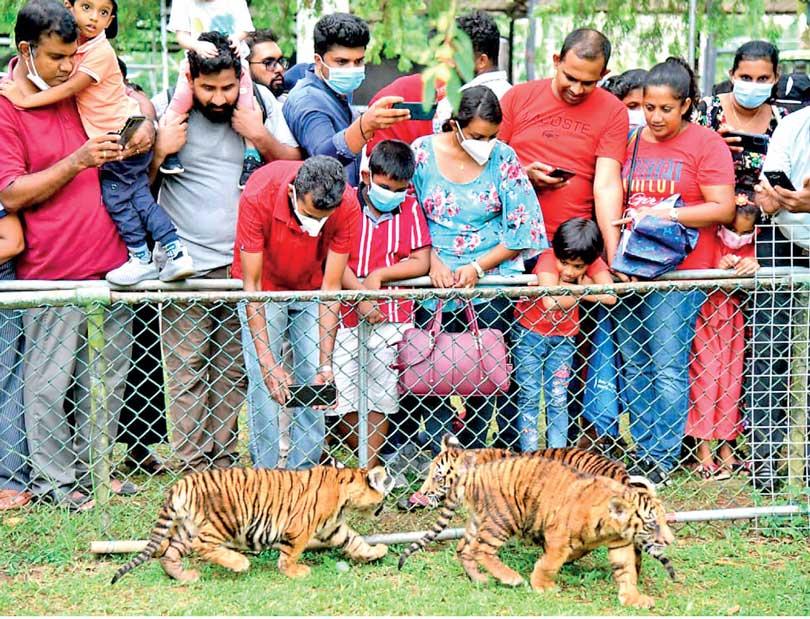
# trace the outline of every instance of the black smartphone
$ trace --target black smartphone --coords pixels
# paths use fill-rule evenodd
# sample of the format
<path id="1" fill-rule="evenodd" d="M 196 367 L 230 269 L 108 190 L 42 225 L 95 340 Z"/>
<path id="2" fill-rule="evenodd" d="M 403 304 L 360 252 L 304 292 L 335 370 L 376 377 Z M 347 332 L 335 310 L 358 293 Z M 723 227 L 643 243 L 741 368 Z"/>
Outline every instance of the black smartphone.
<path id="1" fill-rule="evenodd" d="M 410 111 L 410 120 L 431 120 L 435 115 L 437 105 L 435 104 L 427 110 L 425 110 L 421 102 L 399 102 L 392 105 L 392 109 L 406 109 Z"/>
<path id="2" fill-rule="evenodd" d="M 724 137 L 739 137 L 740 141 L 733 145 L 742 147 L 745 151 L 754 153 L 767 154 L 770 138 L 768 135 L 743 132 L 739 131 L 730 131 L 724 134 Z"/>
<path id="3" fill-rule="evenodd" d="M 764 174 L 771 186 L 776 187 L 778 186 L 790 191 L 796 191 L 790 179 L 785 172 L 781 170 L 775 171 L 765 171 Z"/>
<path id="4" fill-rule="evenodd" d="M 323 385 L 294 384 L 289 386 L 290 393 L 290 397 L 284 405 L 290 407 L 333 406 L 337 403 L 337 394 L 335 385 L 331 382 Z"/>
<path id="5" fill-rule="evenodd" d="M 138 129 L 146 120 L 146 116 L 132 116 L 127 119 L 123 128 L 119 132 L 119 144 L 126 146 L 132 138 Z"/>
<path id="6" fill-rule="evenodd" d="M 576 172 L 562 168 L 558 167 L 547 174 L 554 178 L 558 178 L 566 181 L 577 175 Z"/>

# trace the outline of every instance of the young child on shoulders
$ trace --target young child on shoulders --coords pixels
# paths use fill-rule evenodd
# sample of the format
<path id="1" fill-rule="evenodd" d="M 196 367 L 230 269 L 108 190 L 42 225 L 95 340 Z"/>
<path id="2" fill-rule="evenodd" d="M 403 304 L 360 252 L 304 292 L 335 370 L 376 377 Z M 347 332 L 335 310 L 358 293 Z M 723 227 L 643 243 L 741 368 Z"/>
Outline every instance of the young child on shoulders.
<path id="1" fill-rule="evenodd" d="M 518 399 L 518 425 L 520 448 L 523 452 L 538 450 L 539 445 L 538 427 L 540 394 L 544 394 L 547 431 L 547 447 L 565 447 L 568 435 L 568 388 L 572 373 L 572 364 L 575 348 L 575 337 L 579 331 L 579 314 L 578 305 L 581 300 L 611 304 L 617 302 L 614 295 L 600 294 L 580 296 L 545 296 L 534 299 L 519 301 L 516 306 L 515 346 L 513 352 L 516 382 L 519 386 Z M 583 217 L 566 220 L 557 230 L 552 241 L 552 248 L 541 254 L 534 269 L 540 286 L 611 284 L 613 280 L 607 265 L 600 257 L 603 250 L 603 241 L 596 223 Z"/>
<path id="2" fill-rule="evenodd" d="M 0 93 L 18 107 L 26 109 L 46 106 L 74 96 L 86 135 L 91 139 L 119 132 L 126 124 L 129 117 L 141 115 L 139 104 L 128 96 L 116 55 L 109 41 L 117 35 L 117 19 L 118 5 L 116 0 L 66 0 L 79 28 L 79 45 L 72 74 L 64 83 L 51 87 L 33 80 L 41 91 L 26 96 L 11 82 L 0 85 Z M 111 151 L 108 163 L 103 164 L 100 171 L 102 196 L 105 206 L 129 252 L 129 261 L 107 274 L 106 279 L 111 283 L 124 286 L 159 277 L 163 281 L 174 281 L 194 275 L 194 266 L 190 256 L 180 240 L 175 226 L 151 194 L 148 173 L 152 153 L 137 151 L 127 159 L 119 159 L 118 151 Z M 169 259 L 159 274 L 147 241 L 147 234 L 163 246 Z M 36 46 L 28 42 L 30 53 L 36 54 Z"/>
<path id="3" fill-rule="evenodd" d="M 397 140 L 384 140 L 375 146 L 369 159 L 369 169 L 361 172 L 362 181 L 356 191 L 362 212 L 342 284 L 345 290 L 379 290 L 384 283 L 422 276 L 429 272 L 431 243 L 427 222 L 417 201 L 408 191 L 415 169 L 415 157 L 409 145 Z M 358 387 L 359 359 L 359 325 L 361 320 L 368 322 L 367 357 L 368 388 L 367 392 L 369 467 L 379 464 L 379 454 L 388 433 L 389 418 L 398 412 L 397 371 L 391 367 L 396 358 L 396 345 L 401 340 L 406 329 L 413 326 L 414 301 L 396 299 L 343 304 L 341 308 L 341 324 L 337 334 L 333 358 L 335 381 L 338 393 L 338 404 L 332 413 L 340 418 L 335 428 L 353 450 L 357 448 L 358 414 L 360 393 Z"/>
<path id="4" fill-rule="evenodd" d="M 254 110 L 254 91 L 248 62 L 249 51 L 244 40 L 254 28 L 246 0 L 173 0 L 168 30 L 174 32 L 179 46 L 188 51 L 195 51 L 202 58 L 216 57 L 216 48 L 212 43 L 199 40 L 199 35 L 205 32 L 216 31 L 228 36 L 232 46 L 242 58 L 242 67 L 237 108 Z M 165 114 L 166 120 L 169 124 L 189 112 L 193 106 L 193 94 L 187 57 L 181 64 L 176 85 L 170 102 Z M 240 189 L 244 187 L 252 173 L 262 165 L 262 159 L 258 149 L 246 139 L 242 172 L 239 183 Z M 180 174 L 185 171 L 176 152 L 166 157 L 160 168 L 164 174 Z"/>
<path id="5" fill-rule="evenodd" d="M 745 318 L 740 298 L 734 293 L 718 290 L 710 295 L 698 315 L 693 343 L 693 359 L 689 369 L 690 379 L 690 408 L 686 425 L 686 435 L 697 439 L 697 473 L 705 479 L 724 480 L 730 478 L 733 472 L 746 473 L 744 465 L 736 460 L 733 448 L 734 442 L 742 431 L 742 418 L 739 407 L 743 379 L 745 347 Z M 755 256 L 755 230 L 759 209 L 742 195 L 738 202 L 735 218 L 731 225 L 718 227 L 719 244 L 716 259 L 717 268 L 735 270 L 738 275 L 752 275 L 760 268 Z M 719 440 L 718 463 L 714 459 L 710 443 Z"/>

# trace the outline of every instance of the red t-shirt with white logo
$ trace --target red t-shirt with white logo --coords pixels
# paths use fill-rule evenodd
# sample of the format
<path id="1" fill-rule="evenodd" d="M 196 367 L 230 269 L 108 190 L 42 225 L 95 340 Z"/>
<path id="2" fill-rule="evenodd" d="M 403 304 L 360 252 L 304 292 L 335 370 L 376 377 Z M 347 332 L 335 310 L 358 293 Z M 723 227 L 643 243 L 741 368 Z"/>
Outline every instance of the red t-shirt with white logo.
<path id="1" fill-rule="evenodd" d="M 503 118 L 498 137 L 513 148 L 524 166 L 536 161 L 577 172 L 565 188 L 537 192 L 549 240 L 553 238 L 554 233 L 561 223 L 573 217 L 593 218 L 594 193 L 593 186 L 597 158 L 604 157 L 624 162 L 629 122 L 626 106 L 613 95 L 598 87 L 579 105 L 571 105 L 556 97 L 552 91 L 550 78 L 516 85 L 505 94 L 501 101 Z"/>
<path id="2" fill-rule="evenodd" d="M 627 206 L 634 207 L 650 207 L 676 193 L 680 194 L 685 206 L 697 205 L 706 202 L 699 186 L 735 185 L 735 172 L 731 153 L 721 136 L 711 129 L 690 123 L 679 135 L 665 142 L 649 142 L 640 135 L 635 167 Z M 714 268 L 718 242 L 717 225 L 699 228 L 699 239 L 696 247 L 679 266 L 677 270 Z M 635 140 L 630 140 L 627 146 L 627 158 L 622 171 L 623 182 L 626 190 Z"/>
<path id="3" fill-rule="evenodd" d="M 516 303 L 515 315 L 520 325 L 545 337 L 556 336 L 573 337 L 579 333 L 579 313 L 578 304 L 566 310 L 546 310 L 543 306 L 540 298 Z M 548 249 L 541 254 L 533 271 L 537 276 L 541 273 L 551 273 L 559 276 L 556 258 L 552 249 Z M 585 274 L 593 280 L 596 275 L 609 270 L 607 265 L 601 258 L 597 258 L 588 268 Z"/>
<path id="4" fill-rule="evenodd" d="M 429 228 L 419 203 L 409 195 L 392 218 L 376 223 L 362 212 L 358 220 L 354 246 L 351 251 L 348 265 L 359 279 L 365 277 L 377 269 L 393 265 L 407 259 L 414 251 L 431 246 Z M 379 308 L 388 322 L 400 323 L 413 321 L 414 302 L 403 299 L 380 303 Z M 343 304 L 341 308 L 343 327 L 353 327 L 358 325 L 358 316 L 351 304 Z"/>

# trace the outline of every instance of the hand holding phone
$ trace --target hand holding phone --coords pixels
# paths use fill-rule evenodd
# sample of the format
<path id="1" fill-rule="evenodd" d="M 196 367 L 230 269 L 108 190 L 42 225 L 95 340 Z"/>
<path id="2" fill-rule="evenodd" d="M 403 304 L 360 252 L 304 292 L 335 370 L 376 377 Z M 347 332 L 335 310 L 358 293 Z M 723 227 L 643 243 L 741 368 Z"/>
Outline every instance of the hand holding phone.
<path id="1" fill-rule="evenodd" d="M 753 153 L 767 154 L 770 138 L 768 135 L 751 133 L 733 130 L 728 130 L 722 133 L 724 138 L 738 138 L 732 145 L 740 148 L 745 151 Z"/>
<path id="2" fill-rule="evenodd" d="M 146 116 L 130 116 L 125 123 L 124 127 L 118 132 L 119 136 L 119 144 L 125 147 L 130 141 L 142 124 L 146 121 Z"/>
<path id="3" fill-rule="evenodd" d="M 563 181 L 567 181 L 576 176 L 576 172 L 560 167 L 556 167 L 547 174 L 553 178 L 558 178 Z"/>
<path id="4" fill-rule="evenodd" d="M 763 173 L 772 187 L 781 187 L 784 189 L 791 191 L 796 191 L 796 190 L 790 179 L 783 170 L 777 170 L 775 171 L 766 171 Z"/>
<path id="5" fill-rule="evenodd" d="M 284 404 L 288 407 L 334 407 L 337 403 L 337 396 L 336 387 L 333 382 L 328 384 L 297 384 L 289 385 L 290 396 Z"/>

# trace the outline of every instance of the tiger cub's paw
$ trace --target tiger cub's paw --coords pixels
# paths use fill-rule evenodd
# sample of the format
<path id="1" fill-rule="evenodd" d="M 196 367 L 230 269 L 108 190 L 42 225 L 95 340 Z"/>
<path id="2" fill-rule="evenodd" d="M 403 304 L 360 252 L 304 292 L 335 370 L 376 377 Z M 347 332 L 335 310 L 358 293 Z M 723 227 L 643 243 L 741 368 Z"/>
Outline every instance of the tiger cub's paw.
<path id="1" fill-rule="evenodd" d="M 198 581 L 200 577 L 198 570 L 184 570 L 173 576 L 176 580 L 189 583 Z"/>
<path id="2" fill-rule="evenodd" d="M 538 592 L 542 592 L 556 590 L 559 588 L 554 581 L 550 580 L 537 578 L 533 577 L 530 582 L 532 589 Z"/>
<path id="3" fill-rule="evenodd" d="M 301 578 L 305 577 L 309 575 L 311 571 L 309 567 L 305 565 L 299 564 L 291 564 L 284 567 L 281 571 L 287 576 L 291 578 Z"/>
<path id="4" fill-rule="evenodd" d="M 388 553 L 388 549 L 387 545 L 383 544 L 377 544 L 373 546 L 372 545 L 366 559 L 367 561 L 371 561 L 379 559 L 383 557 Z"/>
<path id="5" fill-rule="evenodd" d="M 629 606 L 637 608 L 649 609 L 654 607 L 655 603 L 652 597 L 637 592 L 633 594 L 628 593 L 626 594 L 620 594 L 619 599 L 621 605 L 625 606 Z"/>

